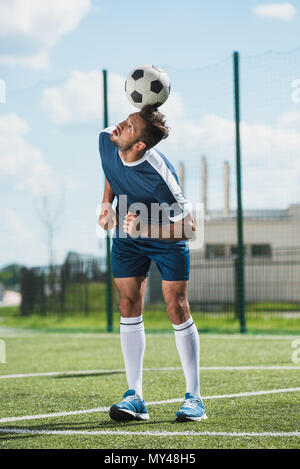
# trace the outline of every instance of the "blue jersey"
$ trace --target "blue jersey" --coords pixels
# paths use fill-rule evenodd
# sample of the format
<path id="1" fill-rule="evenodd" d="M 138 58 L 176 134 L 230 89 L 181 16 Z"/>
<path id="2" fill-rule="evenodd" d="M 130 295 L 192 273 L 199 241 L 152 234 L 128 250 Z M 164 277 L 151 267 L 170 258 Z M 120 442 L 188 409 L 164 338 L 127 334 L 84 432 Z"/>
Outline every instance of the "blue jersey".
<path id="1" fill-rule="evenodd" d="M 139 214 L 140 218 L 144 221 L 150 224 L 163 224 L 167 218 L 169 224 L 182 220 L 191 210 L 191 205 L 184 196 L 175 170 L 173 166 L 165 156 L 155 148 L 148 149 L 141 159 L 133 162 L 125 162 L 120 155 L 117 146 L 110 140 L 110 135 L 115 127 L 111 127 L 101 132 L 99 138 L 99 148 L 102 166 L 105 176 L 109 183 L 113 192 L 117 198 L 116 212 L 118 220 L 118 227 L 115 235 L 118 236 L 118 230 L 123 224 L 123 219 L 128 210 Z M 145 207 L 145 211 L 140 210 L 141 204 Z M 156 207 L 160 207 L 159 214 Z"/>

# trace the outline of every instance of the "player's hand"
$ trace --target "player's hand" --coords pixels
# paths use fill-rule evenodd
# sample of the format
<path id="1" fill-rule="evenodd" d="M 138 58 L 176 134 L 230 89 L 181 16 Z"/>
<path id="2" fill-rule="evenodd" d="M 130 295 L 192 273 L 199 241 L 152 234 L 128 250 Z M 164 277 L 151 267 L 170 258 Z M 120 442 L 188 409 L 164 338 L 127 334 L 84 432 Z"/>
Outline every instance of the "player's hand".
<path id="1" fill-rule="evenodd" d="M 141 222 L 137 214 L 130 212 L 128 212 L 124 218 L 123 227 L 124 232 L 130 235 L 130 236 L 135 237 L 139 236 L 146 237 L 148 236 L 148 225 Z"/>
<path id="2" fill-rule="evenodd" d="M 98 223 L 104 230 L 108 230 L 114 228 L 118 225 L 116 214 L 112 207 L 112 204 L 108 203 L 102 203 L 101 212 L 99 218 Z"/>

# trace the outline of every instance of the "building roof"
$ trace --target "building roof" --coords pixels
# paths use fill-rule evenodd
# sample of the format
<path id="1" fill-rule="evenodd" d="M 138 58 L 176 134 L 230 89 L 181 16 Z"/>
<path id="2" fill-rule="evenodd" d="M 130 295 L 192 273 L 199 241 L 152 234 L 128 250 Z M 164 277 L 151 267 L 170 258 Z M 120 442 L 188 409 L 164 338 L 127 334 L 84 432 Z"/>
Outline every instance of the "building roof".
<path id="1" fill-rule="evenodd" d="M 244 220 L 267 220 L 265 219 L 274 220 L 280 220 L 287 219 L 291 218 L 291 214 L 290 214 L 288 209 L 243 209 L 243 216 Z M 236 216 L 237 210 L 230 210 L 230 214 L 227 216 L 224 215 L 223 210 L 217 209 L 215 210 L 208 210 L 205 218 L 207 221 L 220 220 L 220 219 L 225 220 L 232 220 L 236 219 L 237 214 Z"/>

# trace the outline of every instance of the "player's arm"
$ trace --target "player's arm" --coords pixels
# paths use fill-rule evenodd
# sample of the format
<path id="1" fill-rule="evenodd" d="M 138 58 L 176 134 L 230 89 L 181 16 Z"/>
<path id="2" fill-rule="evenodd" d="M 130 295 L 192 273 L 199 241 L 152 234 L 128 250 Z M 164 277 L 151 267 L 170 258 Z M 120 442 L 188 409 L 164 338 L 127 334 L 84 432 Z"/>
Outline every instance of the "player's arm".
<path id="1" fill-rule="evenodd" d="M 116 214 L 112 207 L 112 203 L 115 197 L 115 195 L 107 179 L 105 177 L 105 185 L 103 197 L 101 205 L 101 212 L 99 217 L 98 224 L 105 230 L 113 228 L 117 226 L 117 219 Z"/>
<path id="2" fill-rule="evenodd" d="M 171 240 L 175 241 L 193 239 L 195 236 L 196 227 L 194 219 L 192 213 L 188 213 L 183 219 L 177 222 L 173 223 L 159 225 L 149 224 L 141 224 L 137 219 L 137 215 L 129 211 L 124 220 L 124 226 L 123 224 L 124 231 L 131 235 L 132 235 L 138 232 L 142 237 L 150 237 L 154 239 Z"/>
<path id="3" fill-rule="evenodd" d="M 104 203 L 112 203 L 115 197 L 115 195 L 106 177 L 105 180 L 105 184 L 103 197 L 102 201 L 102 205 Z"/>
<path id="4" fill-rule="evenodd" d="M 195 238 L 196 225 L 192 213 L 189 213 L 180 221 L 166 225 L 149 225 L 148 229 L 148 233 L 154 229 L 154 234 L 158 234 L 157 238 L 164 240 L 186 240 Z M 170 237 L 165 237 L 166 227 L 170 230 Z"/>

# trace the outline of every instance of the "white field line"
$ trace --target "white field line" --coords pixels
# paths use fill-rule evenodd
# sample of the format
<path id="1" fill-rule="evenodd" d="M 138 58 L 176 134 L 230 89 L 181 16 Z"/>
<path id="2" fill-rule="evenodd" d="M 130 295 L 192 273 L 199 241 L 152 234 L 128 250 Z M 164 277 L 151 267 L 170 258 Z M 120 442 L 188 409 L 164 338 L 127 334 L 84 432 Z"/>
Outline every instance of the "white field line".
<path id="1" fill-rule="evenodd" d="M 99 369 L 95 370 L 86 370 L 64 371 L 46 372 L 34 373 L 18 374 L 4 375 L 0 375 L 0 379 L 14 379 L 23 378 L 38 377 L 57 376 L 80 375 L 104 374 L 117 373 L 125 373 L 125 369 Z M 233 371 L 256 370 L 278 370 L 276 371 L 285 370 L 295 370 L 300 371 L 300 366 L 261 366 L 220 366 L 200 367 L 200 371 Z M 146 372 L 167 371 L 173 371 L 182 370 L 182 367 L 163 367 L 159 368 L 145 368 L 142 370 Z"/>
<path id="2" fill-rule="evenodd" d="M 0 423 L 17 422 L 15 421 L 34 420 L 59 417 L 63 417 L 71 415 L 77 415 L 93 413 L 106 412 L 109 410 L 109 407 L 99 407 L 99 408 L 80 410 L 76 411 L 60 412 L 44 414 L 36 415 L 23 416 L 13 417 L 9 417 L 0 419 Z M 246 397 L 272 394 L 283 393 L 296 392 L 300 391 L 300 387 L 296 388 L 276 389 L 270 390 L 239 393 L 234 394 L 216 395 L 203 397 L 203 400 L 221 399 L 230 398 Z M 165 400 L 161 401 L 147 402 L 147 406 L 168 404 L 169 403 L 175 403 L 184 401 L 182 398 L 175 398 L 173 399 Z"/>
<path id="3" fill-rule="evenodd" d="M 219 334 L 203 333 L 199 333 L 201 339 L 218 339 L 218 338 L 231 340 L 232 339 L 239 339 L 244 341 L 245 340 L 252 339 L 257 340 L 255 339 L 262 340 L 290 340 L 290 341 L 295 339 L 300 338 L 300 334 L 294 335 L 288 335 L 290 334 L 284 335 L 262 334 Z"/>
<path id="4" fill-rule="evenodd" d="M 222 371 L 228 371 L 235 370 L 239 371 L 248 370 L 299 370 L 300 372 L 300 366 L 259 366 L 261 365 L 248 366 L 244 365 L 246 366 L 216 366 L 204 367 L 200 367 L 200 371 L 202 370 L 209 371 L 207 370 Z"/>
<path id="5" fill-rule="evenodd" d="M 207 436 L 246 437 L 300 437 L 300 432 L 209 432 L 205 431 L 199 432 L 188 431 L 184 432 L 170 432 L 164 431 L 160 432 L 156 431 L 105 431 L 96 431 L 74 430 L 40 430 L 18 429 L 0 429 L 0 433 L 5 434 L 14 434 L 37 435 L 88 435 L 93 436 L 112 435 L 116 435 L 120 436 L 124 435 L 129 436 L 135 436 L 139 435 L 144 436 L 155 436 L 159 437 L 174 436 L 188 436 L 192 437 L 199 436 Z"/>
<path id="6" fill-rule="evenodd" d="M 0 375 L 0 379 L 7 379 L 35 377 L 52 376 L 62 376 L 75 375 L 79 375 L 86 374 L 84 375 L 94 374 L 100 374 L 121 373 L 125 373 L 125 369 L 109 369 L 87 370 L 65 371 L 48 372 L 34 373 L 20 374 L 4 375 Z M 168 371 L 181 370 L 181 367 L 165 367 L 161 368 L 144 368 L 143 371 Z M 300 370 L 300 365 L 299 368 Z"/>

